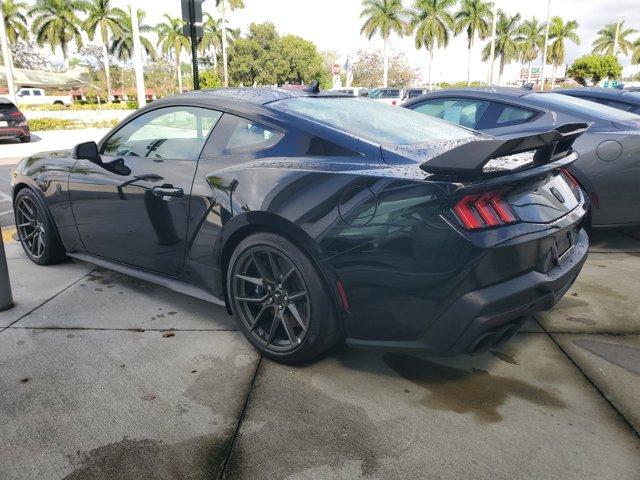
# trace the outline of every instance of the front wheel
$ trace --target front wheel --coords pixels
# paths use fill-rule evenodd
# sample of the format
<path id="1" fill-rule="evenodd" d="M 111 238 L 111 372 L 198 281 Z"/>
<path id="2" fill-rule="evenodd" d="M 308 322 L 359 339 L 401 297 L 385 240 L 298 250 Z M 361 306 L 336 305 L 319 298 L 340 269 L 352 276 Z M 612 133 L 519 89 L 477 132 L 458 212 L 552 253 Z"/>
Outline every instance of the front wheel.
<path id="1" fill-rule="evenodd" d="M 64 260 L 66 256 L 55 225 L 50 217 L 45 204 L 35 192 L 28 188 L 24 188 L 18 192 L 14 202 L 14 213 L 17 232 L 24 251 L 33 262 L 40 265 L 50 265 Z"/>
<path id="2" fill-rule="evenodd" d="M 285 238 L 271 233 L 258 233 L 249 236 L 239 244 L 232 255 L 227 273 L 227 289 L 231 306 L 241 330 L 254 347 L 267 357 L 283 363 L 293 363 L 305 361 L 317 356 L 339 340 L 340 334 L 334 304 L 316 267 L 306 254 Z"/>

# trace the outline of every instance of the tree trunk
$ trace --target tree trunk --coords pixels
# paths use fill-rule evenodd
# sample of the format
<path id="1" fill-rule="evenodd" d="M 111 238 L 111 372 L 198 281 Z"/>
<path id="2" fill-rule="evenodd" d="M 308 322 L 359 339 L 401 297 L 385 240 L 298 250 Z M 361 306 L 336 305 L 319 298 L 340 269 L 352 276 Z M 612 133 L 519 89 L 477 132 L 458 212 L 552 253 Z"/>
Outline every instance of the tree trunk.
<path id="1" fill-rule="evenodd" d="M 222 40 L 222 51 L 223 73 L 223 86 L 227 88 L 229 84 L 228 71 L 227 46 L 226 14 L 226 0 L 223 0 L 221 4 L 221 16 L 222 22 L 221 26 Z"/>
<path id="2" fill-rule="evenodd" d="M 175 53 L 175 65 L 178 83 L 179 92 L 177 93 L 181 94 L 183 90 L 182 79 L 180 64 L 180 58 L 179 51 L 177 48 L 174 53 Z"/>
<path id="3" fill-rule="evenodd" d="M 556 66 L 555 61 L 554 63 L 552 69 L 552 78 L 551 89 L 553 90 L 555 87 Z"/>
<path id="4" fill-rule="evenodd" d="M 431 91 L 433 90 L 432 75 L 433 52 L 433 47 L 429 48 L 429 57 L 428 76 L 429 90 Z"/>
<path id="5" fill-rule="evenodd" d="M 471 86 L 471 62 L 472 52 L 473 42 L 473 38 L 472 36 L 469 40 L 468 45 L 468 55 L 467 82 L 467 86 Z"/>
<path id="6" fill-rule="evenodd" d="M 498 80 L 498 85 L 501 86 L 502 84 L 502 79 L 505 63 L 504 59 L 504 55 L 501 54 L 500 57 L 499 75 Z"/>
<path id="7" fill-rule="evenodd" d="M 61 42 L 61 49 L 63 57 L 64 67 L 64 68 L 66 72 L 69 68 L 68 49 L 68 48 L 67 44 L 63 42 L 62 44 Z"/>
<path id="8" fill-rule="evenodd" d="M 386 38 L 384 39 L 383 48 L 383 87 L 387 88 L 388 84 L 388 60 L 387 49 L 388 39 Z"/>
<path id="9" fill-rule="evenodd" d="M 101 31 L 101 35 L 103 55 L 103 62 L 105 73 L 108 102 L 111 103 L 112 101 L 112 93 L 110 73 L 109 62 L 109 56 L 107 44 L 108 40 L 107 36 L 105 31 Z"/>
<path id="10" fill-rule="evenodd" d="M 213 66 L 214 72 L 215 70 L 217 74 L 217 50 L 215 46 L 216 45 L 212 45 L 212 50 Z"/>
<path id="11" fill-rule="evenodd" d="M 528 70 L 527 79 L 527 83 L 531 83 L 531 69 L 532 61 L 529 61 L 528 64 Z"/>

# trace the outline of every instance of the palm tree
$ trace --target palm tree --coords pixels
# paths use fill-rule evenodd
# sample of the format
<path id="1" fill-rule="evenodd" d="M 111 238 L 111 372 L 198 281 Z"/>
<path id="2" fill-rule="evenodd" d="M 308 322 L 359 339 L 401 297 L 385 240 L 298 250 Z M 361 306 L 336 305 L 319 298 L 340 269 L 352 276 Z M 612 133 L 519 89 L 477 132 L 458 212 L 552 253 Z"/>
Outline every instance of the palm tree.
<path id="1" fill-rule="evenodd" d="M 28 15 L 33 18 L 31 28 L 36 37 L 37 44 L 42 47 L 47 44 L 54 50 L 59 47 L 63 56 L 65 68 L 68 68 L 69 62 L 68 55 L 69 43 L 75 41 L 77 47 L 81 47 L 83 43 L 80 28 L 82 23 L 78 17 L 78 13 L 84 12 L 89 9 L 90 4 L 83 0 L 37 0 L 34 6 L 29 10 Z"/>
<path id="2" fill-rule="evenodd" d="M 217 51 L 221 48 L 222 38 L 220 25 L 221 23 L 221 19 L 215 19 L 207 13 L 204 14 L 203 29 L 203 34 L 200 42 L 198 46 L 201 54 L 208 51 L 212 53 L 213 63 L 213 69 L 217 71 Z"/>
<path id="3" fill-rule="evenodd" d="M 408 16 L 402 4 L 401 0 L 362 0 L 363 9 L 360 14 L 360 18 L 364 18 L 365 21 L 361 28 L 360 33 L 366 35 L 369 40 L 378 32 L 383 40 L 383 86 L 388 87 L 388 57 L 387 53 L 388 41 L 390 34 L 394 32 L 401 36 L 406 29 L 407 25 Z"/>
<path id="4" fill-rule="evenodd" d="M 217 8 L 219 8 L 221 13 L 222 45 L 223 75 L 223 86 L 228 88 L 228 70 L 227 47 L 228 44 L 227 39 L 227 20 L 226 16 L 227 12 L 227 8 L 231 10 L 244 8 L 243 0 L 216 0 L 215 3 Z"/>
<path id="5" fill-rule="evenodd" d="M 634 43 L 634 49 L 632 54 L 631 63 L 632 65 L 636 65 L 636 75 L 638 75 L 638 71 L 640 70 L 640 38 L 638 38 Z"/>
<path id="6" fill-rule="evenodd" d="M 551 42 L 548 47 L 547 58 L 552 62 L 552 90 L 555 86 L 555 78 L 557 66 L 561 65 L 565 59 L 565 41 L 570 40 L 579 45 L 581 40 L 575 32 L 579 25 L 577 21 L 571 20 L 565 24 L 561 18 L 557 16 L 551 19 L 549 31 L 549 38 Z"/>
<path id="7" fill-rule="evenodd" d="M 505 65 L 517 59 L 519 55 L 519 44 L 517 38 L 517 34 L 519 30 L 520 14 L 512 16 L 507 15 L 504 11 L 498 10 L 497 14 L 495 46 L 495 55 L 500 56 L 500 63 L 498 81 L 500 85 Z M 482 51 L 482 61 L 489 60 L 491 48 L 491 42 L 489 42 Z"/>
<path id="8" fill-rule="evenodd" d="M 528 63 L 527 83 L 531 83 L 531 64 L 539 55 L 544 48 L 545 34 L 545 25 L 541 23 L 535 18 L 524 21 L 518 30 L 518 35 L 517 39 L 520 47 L 520 58 L 522 62 Z"/>
<path id="9" fill-rule="evenodd" d="M 428 77 L 430 90 L 433 86 L 432 79 L 432 74 L 433 52 L 435 47 L 447 47 L 450 37 L 450 32 L 454 27 L 455 21 L 449 9 L 455 4 L 456 0 L 416 0 L 414 5 L 409 26 L 411 32 L 415 31 L 415 47 L 418 49 L 425 47 L 429 53 L 429 62 Z"/>
<path id="10" fill-rule="evenodd" d="M 620 21 L 619 28 L 617 23 L 608 24 L 598 31 L 598 36 L 593 43 L 593 53 L 598 53 L 608 55 L 616 55 L 620 50 L 625 57 L 634 50 L 634 43 L 627 38 L 630 35 L 636 33 L 636 30 L 629 28 L 624 30 L 624 21 Z M 616 47 L 616 30 L 618 30 L 618 34 L 617 49 Z"/>
<path id="11" fill-rule="evenodd" d="M 121 34 L 117 37 L 113 38 L 109 48 L 109 52 L 124 63 L 132 59 L 133 53 L 133 39 L 131 18 L 128 14 L 123 22 Z M 141 34 L 154 31 L 154 28 L 144 23 L 144 18 L 146 14 L 143 9 L 138 9 L 137 13 L 140 36 L 140 41 L 143 49 L 148 57 L 154 58 L 156 54 L 153 44 L 148 38 Z"/>
<path id="12" fill-rule="evenodd" d="M 19 39 L 27 39 L 28 35 L 27 20 L 23 12 L 27 8 L 27 4 L 23 2 L 15 2 L 12 0 L 3 0 L 1 9 L 3 7 L 6 35 L 9 43 L 14 43 Z"/>
<path id="13" fill-rule="evenodd" d="M 455 18 L 456 22 L 454 32 L 457 35 L 466 29 L 468 48 L 468 75 L 467 85 L 471 86 L 471 53 L 474 41 L 477 34 L 481 40 L 487 39 L 491 32 L 490 21 L 492 14 L 492 3 L 485 2 L 481 0 L 462 0 L 460 10 L 456 13 Z"/>
<path id="14" fill-rule="evenodd" d="M 100 31 L 100 42 L 102 46 L 103 54 L 103 59 L 108 97 L 108 101 L 111 102 L 112 96 L 111 82 L 109 64 L 109 52 L 108 50 L 109 36 L 120 37 L 123 33 L 123 28 L 127 15 L 122 9 L 111 7 L 110 0 L 94 0 L 88 12 L 88 16 L 82 24 L 87 33 L 90 40 L 93 40 L 97 31 Z"/>
<path id="15" fill-rule="evenodd" d="M 183 49 L 190 50 L 190 40 L 182 33 L 183 20 L 178 18 L 171 18 L 168 14 L 164 14 L 165 22 L 156 26 L 156 31 L 159 41 L 158 45 L 162 53 L 172 55 L 174 59 L 179 91 L 182 92 L 182 80 L 180 58 Z"/>

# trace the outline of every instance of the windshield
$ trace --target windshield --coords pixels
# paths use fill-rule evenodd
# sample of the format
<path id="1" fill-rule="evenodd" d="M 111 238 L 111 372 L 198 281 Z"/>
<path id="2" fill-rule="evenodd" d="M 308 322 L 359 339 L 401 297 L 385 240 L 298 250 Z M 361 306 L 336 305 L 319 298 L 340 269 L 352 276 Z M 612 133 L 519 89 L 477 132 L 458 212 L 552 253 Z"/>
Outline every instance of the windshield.
<path id="1" fill-rule="evenodd" d="M 638 115 L 601 104 L 579 98 L 561 94 L 553 93 L 530 93 L 525 96 L 540 104 L 553 108 L 564 108 L 571 111 L 610 121 L 619 122 L 630 121 L 628 120 L 636 121 L 640 119 Z"/>
<path id="2" fill-rule="evenodd" d="M 404 145 L 426 142 L 453 140 L 475 136 L 472 132 L 444 121 L 404 108 L 392 106 L 361 98 L 328 98 L 296 97 L 270 103 L 269 107 L 288 113 L 303 117 L 377 143 L 383 144 Z"/>

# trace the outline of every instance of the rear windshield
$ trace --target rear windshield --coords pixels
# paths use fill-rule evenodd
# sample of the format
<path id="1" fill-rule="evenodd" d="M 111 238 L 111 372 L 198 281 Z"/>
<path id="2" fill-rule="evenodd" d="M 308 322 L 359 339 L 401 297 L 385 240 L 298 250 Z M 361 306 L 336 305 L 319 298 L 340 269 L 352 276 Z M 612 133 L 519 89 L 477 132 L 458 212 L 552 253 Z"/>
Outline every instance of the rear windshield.
<path id="1" fill-rule="evenodd" d="M 296 97 L 270 103 L 269 106 L 275 109 L 311 120 L 381 144 L 406 145 L 424 142 L 443 141 L 474 137 L 473 133 L 456 125 L 403 108 L 389 105 L 362 98 L 324 98 Z"/>
<path id="2" fill-rule="evenodd" d="M 0 110 L 9 110 L 15 108 L 14 104 L 10 101 L 9 100 L 4 98 L 5 97 L 0 97 Z"/>
<path id="3" fill-rule="evenodd" d="M 610 121 L 620 122 L 640 119 L 637 115 L 621 110 L 591 101 L 567 95 L 552 93 L 530 93 L 525 96 L 540 104 L 553 108 L 560 108 L 567 109 L 573 112 Z"/>

